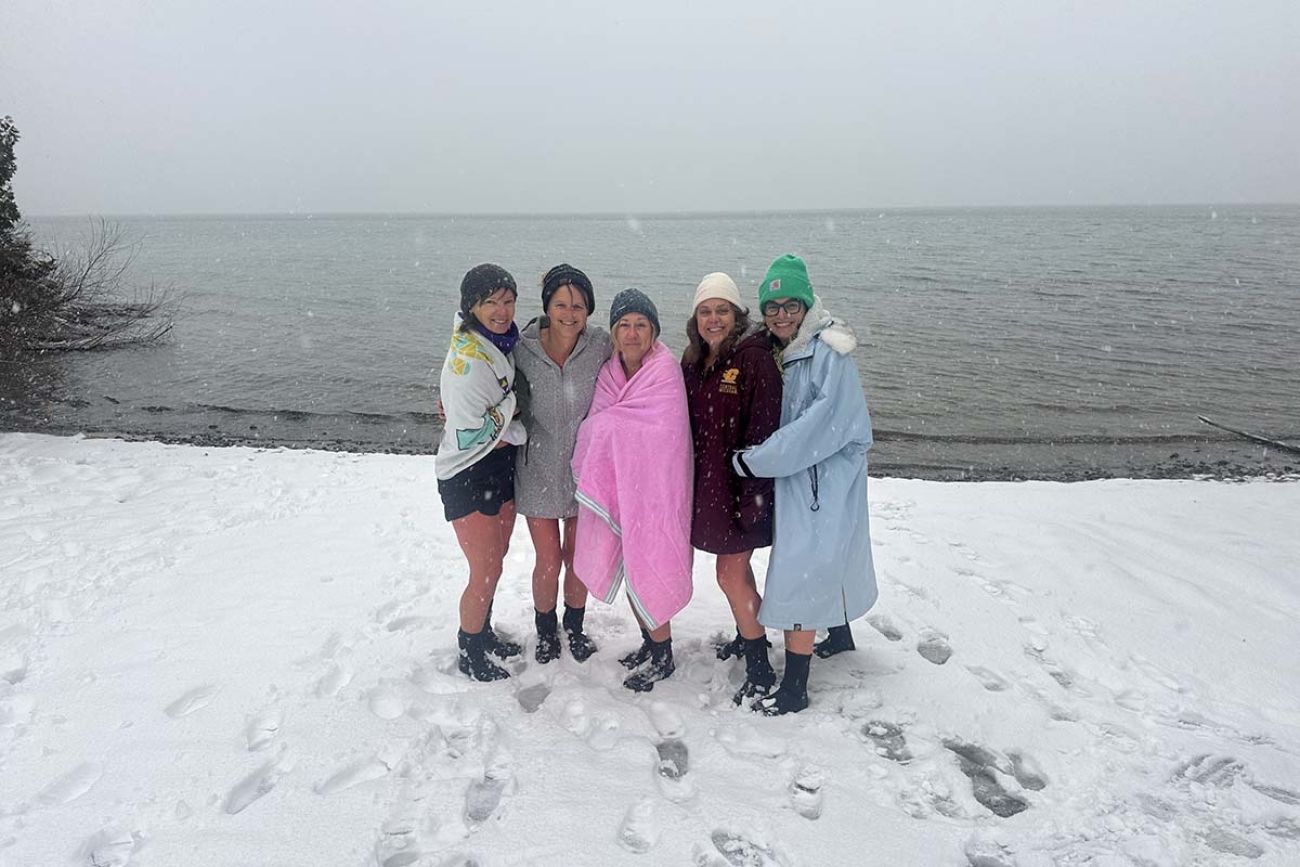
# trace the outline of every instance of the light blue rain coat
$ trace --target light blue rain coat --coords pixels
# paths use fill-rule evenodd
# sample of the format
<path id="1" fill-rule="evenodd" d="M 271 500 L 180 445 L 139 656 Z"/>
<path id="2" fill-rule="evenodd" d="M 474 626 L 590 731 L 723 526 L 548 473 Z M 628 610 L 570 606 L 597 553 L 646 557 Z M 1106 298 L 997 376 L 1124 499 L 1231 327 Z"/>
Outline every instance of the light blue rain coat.
<path id="1" fill-rule="evenodd" d="M 852 353 L 858 341 L 850 327 L 828 314 L 817 297 L 799 331 L 782 355 L 784 386 L 780 428 L 762 444 L 735 453 L 732 463 L 739 475 L 775 478 L 775 532 L 759 619 L 765 627 L 786 630 L 810 630 L 841 625 L 866 613 L 878 596 L 872 557 L 867 496 L 867 453 L 873 441 L 867 404 Z"/>

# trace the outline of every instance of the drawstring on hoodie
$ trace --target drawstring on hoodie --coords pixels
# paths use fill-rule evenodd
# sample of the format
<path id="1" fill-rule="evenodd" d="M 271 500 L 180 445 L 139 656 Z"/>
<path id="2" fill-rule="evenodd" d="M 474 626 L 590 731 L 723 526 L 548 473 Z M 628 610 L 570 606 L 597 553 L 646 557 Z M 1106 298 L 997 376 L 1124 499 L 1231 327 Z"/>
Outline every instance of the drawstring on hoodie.
<path id="1" fill-rule="evenodd" d="M 816 464 L 808 470 L 811 477 L 811 485 L 813 500 L 810 510 L 815 512 L 820 510 L 819 497 L 819 483 L 818 470 Z"/>

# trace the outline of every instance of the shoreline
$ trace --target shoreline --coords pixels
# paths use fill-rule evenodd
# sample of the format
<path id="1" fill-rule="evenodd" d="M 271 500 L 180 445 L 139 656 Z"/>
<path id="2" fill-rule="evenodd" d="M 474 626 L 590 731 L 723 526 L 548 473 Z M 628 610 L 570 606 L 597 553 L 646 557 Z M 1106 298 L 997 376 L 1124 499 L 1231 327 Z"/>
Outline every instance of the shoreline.
<path id="1" fill-rule="evenodd" d="M 1174 452 L 1160 459 L 1149 455 L 1147 460 L 1130 460 L 1114 467 L 1081 461 L 1071 466 L 1036 469 L 995 463 L 920 463 L 882 458 L 869 462 L 869 477 L 949 482 L 1008 482 L 1039 481 L 1067 483 L 1113 479 L 1144 480 L 1198 480 L 1232 482 L 1265 481 L 1288 482 L 1300 481 L 1300 461 L 1285 456 L 1253 461 Z M 127 442 L 152 442 L 208 448 L 245 448 L 361 454 L 432 455 L 436 452 L 431 444 L 400 442 L 384 447 L 339 437 L 308 440 L 283 436 L 267 437 L 212 431 L 173 433 L 74 428 L 51 425 L 5 425 L 0 428 L 0 436 L 10 433 L 89 439 L 115 439 Z M 881 455 L 880 439 L 872 454 Z M 1224 441 L 1206 439 L 1208 443 L 1222 445 Z M 1161 445 L 1156 451 L 1164 453 L 1169 446 Z"/>

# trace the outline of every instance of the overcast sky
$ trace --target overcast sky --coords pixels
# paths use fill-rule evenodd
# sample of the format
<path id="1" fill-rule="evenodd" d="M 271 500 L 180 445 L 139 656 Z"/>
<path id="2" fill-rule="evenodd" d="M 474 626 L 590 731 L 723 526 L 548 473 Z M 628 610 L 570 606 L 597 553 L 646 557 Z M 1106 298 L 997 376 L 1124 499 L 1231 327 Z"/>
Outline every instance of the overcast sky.
<path id="1" fill-rule="evenodd" d="M 480 2 L 417 0 L 335 3 L 258 0 L 0 0 L 0 115 L 11 114 L 22 132 L 15 192 L 25 215 L 250 212 L 618 212 L 1027 204 L 1298 202 L 1300 195 L 1300 4 L 1292 0 L 1087 0 L 770 2 L 763 0 Z"/>

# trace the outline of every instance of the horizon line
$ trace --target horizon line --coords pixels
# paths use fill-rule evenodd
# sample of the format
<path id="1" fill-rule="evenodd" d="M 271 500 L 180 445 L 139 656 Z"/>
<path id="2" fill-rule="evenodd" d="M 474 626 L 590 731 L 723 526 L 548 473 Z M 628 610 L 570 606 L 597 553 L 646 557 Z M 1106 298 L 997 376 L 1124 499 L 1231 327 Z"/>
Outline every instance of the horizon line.
<path id="1" fill-rule="evenodd" d="M 1176 208 L 1247 208 L 1300 206 L 1300 202 L 1272 201 L 1268 202 L 1200 202 L 972 205 L 902 205 L 854 207 L 700 210 L 613 211 L 609 210 L 575 211 L 378 211 L 364 210 L 232 211 L 118 212 L 46 213 L 22 216 L 24 220 L 83 219 L 107 218 L 118 219 L 151 218 L 204 219 L 237 217 L 250 218 L 435 218 L 506 219 L 557 218 L 649 219 L 695 217 L 759 216 L 785 216 L 835 214 L 863 214 L 897 212 L 1044 210 L 1118 210 Z"/>

